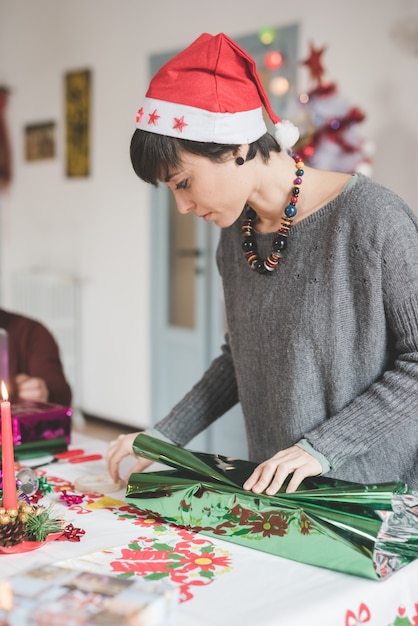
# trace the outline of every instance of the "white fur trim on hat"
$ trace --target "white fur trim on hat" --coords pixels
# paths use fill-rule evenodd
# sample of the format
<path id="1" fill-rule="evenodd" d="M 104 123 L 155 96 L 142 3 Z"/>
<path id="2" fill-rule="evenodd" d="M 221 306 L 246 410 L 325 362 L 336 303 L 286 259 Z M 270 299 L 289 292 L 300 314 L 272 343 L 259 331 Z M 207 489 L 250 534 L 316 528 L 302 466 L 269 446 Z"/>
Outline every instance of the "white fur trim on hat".
<path id="1" fill-rule="evenodd" d="M 262 136 L 267 130 L 264 120 L 261 107 L 253 110 L 231 113 L 214 112 L 191 106 L 156 99 L 147 97 L 137 114 L 136 127 L 140 129 L 158 134 L 204 142 L 240 144 L 253 142 Z"/>

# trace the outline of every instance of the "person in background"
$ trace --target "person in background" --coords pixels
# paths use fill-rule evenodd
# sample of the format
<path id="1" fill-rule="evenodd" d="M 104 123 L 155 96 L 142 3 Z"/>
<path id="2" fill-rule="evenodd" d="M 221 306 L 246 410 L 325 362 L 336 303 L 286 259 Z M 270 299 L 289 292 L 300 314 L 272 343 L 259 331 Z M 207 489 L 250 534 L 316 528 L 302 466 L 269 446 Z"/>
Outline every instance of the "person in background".
<path id="1" fill-rule="evenodd" d="M 0 309 L 0 326 L 7 334 L 7 341 L 3 343 L 7 348 L 7 361 L 9 394 L 12 401 L 25 400 L 55 403 L 70 407 L 72 399 L 72 392 L 65 376 L 58 346 L 51 332 L 41 323 L 26 316 Z"/>
<path id="2" fill-rule="evenodd" d="M 215 36 L 204 34 L 162 67 L 153 78 L 137 117 L 137 126 L 131 141 L 131 160 L 136 174 L 148 184 L 165 184 L 173 194 L 180 214 L 190 213 L 221 228 L 216 259 L 222 279 L 228 333 L 222 350 L 190 392 L 149 432 L 183 446 L 240 401 L 245 421 L 250 460 L 257 466 L 242 488 L 272 495 L 282 488 L 293 493 L 306 477 L 320 475 L 360 483 L 378 483 L 402 480 L 413 489 L 418 489 L 418 219 L 399 196 L 365 176 L 308 168 L 291 149 L 298 137 L 297 128 L 275 116 L 256 70 L 254 59 L 223 33 Z M 121 436 L 109 444 L 107 459 L 110 475 L 117 481 L 120 461 L 127 455 L 133 455 L 134 433 Z M 137 456 L 133 471 L 142 471 L 150 462 Z M 274 135 L 266 130 L 262 107 L 274 125 Z M 158 276 L 158 261 L 152 271 Z"/>

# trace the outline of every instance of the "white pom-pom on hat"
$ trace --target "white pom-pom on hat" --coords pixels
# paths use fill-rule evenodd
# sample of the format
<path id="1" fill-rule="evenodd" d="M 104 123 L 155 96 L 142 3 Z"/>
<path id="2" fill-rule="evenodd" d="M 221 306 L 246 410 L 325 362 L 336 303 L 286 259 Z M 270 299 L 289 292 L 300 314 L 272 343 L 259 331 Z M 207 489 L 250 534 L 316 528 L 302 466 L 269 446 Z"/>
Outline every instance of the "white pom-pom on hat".
<path id="1" fill-rule="evenodd" d="M 282 120 L 275 125 L 275 137 L 280 146 L 281 146 L 282 150 L 287 151 L 291 149 L 295 145 L 298 140 L 300 135 L 299 130 L 291 121 L 287 120 Z"/>
<path id="2" fill-rule="evenodd" d="M 263 115 L 263 105 L 276 129 L 276 138 L 282 149 L 289 150 L 299 137 L 298 129 L 290 122 L 283 121 L 275 114 L 259 78 L 254 59 L 232 40 L 222 33 L 215 36 L 204 33 L 189 46 L 162 66 L 151 81 L 143 104 L 138 111 L 136 121 L 137 128 L 158 134 L 197 141 L 224 144 L 242 144 L 257 141 L 267 130 Z"/>

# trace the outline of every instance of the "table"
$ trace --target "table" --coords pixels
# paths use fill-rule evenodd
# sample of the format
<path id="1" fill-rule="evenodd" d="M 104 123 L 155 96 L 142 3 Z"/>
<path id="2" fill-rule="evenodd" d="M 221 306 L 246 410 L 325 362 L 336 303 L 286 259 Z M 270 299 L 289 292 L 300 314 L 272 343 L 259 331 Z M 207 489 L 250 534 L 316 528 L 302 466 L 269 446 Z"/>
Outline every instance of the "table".
<path id="1" fill-rule="evenodd" d="M 418 559 L 382 582 L 373 581 L 295 562 L 172 526 L 159 519 L 151 518 L 124 501 L 124 489 L 106 494 L 85 494 L 82 502 L 69 505 L 59 499 L 63 491 L 74 495 L 74 481 L 87 474 L 107 475 L 104 459 L 83 464 L 52 464 L 40 470 L 55 490 L 45 498 L 66 521 L 85 531 L 79 542 L 61 541 L 49 542 L 34 552 L 12 555 L 0 554 L 0 580 L 34 566 L 61 561 L 72 563 L 80 559 L 98 571 L 120 573 L 134 572 L 137 577 L 166 579 L 169 584 L 178 586 L 180 599 L 176 616 L 178 626 L 218 626 L 221 622 L 232 626 L 301 626 L 306 623 L 312 626 L 385 626 L 418 625 Z M 106 453 L 108 443 L 74 432 L 70 448 L 83 448 L 86 453 Z M 126 459 L 121 466 L 128 476 L 130 460 Z M 132 551 L 132 544 L 142 549 Z"/>

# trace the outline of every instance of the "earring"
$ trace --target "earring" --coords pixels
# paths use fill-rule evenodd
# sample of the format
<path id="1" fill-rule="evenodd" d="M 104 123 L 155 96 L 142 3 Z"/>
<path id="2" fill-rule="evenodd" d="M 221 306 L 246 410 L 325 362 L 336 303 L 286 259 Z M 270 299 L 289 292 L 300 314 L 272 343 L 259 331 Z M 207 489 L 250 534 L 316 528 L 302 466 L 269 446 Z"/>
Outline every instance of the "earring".
<path id="1" fill-rule="evenodd" d="M 236 164 L 239 166 L 243 165 L 245 161 L 243 157 L 240 156 L 235 159 Z"/>

